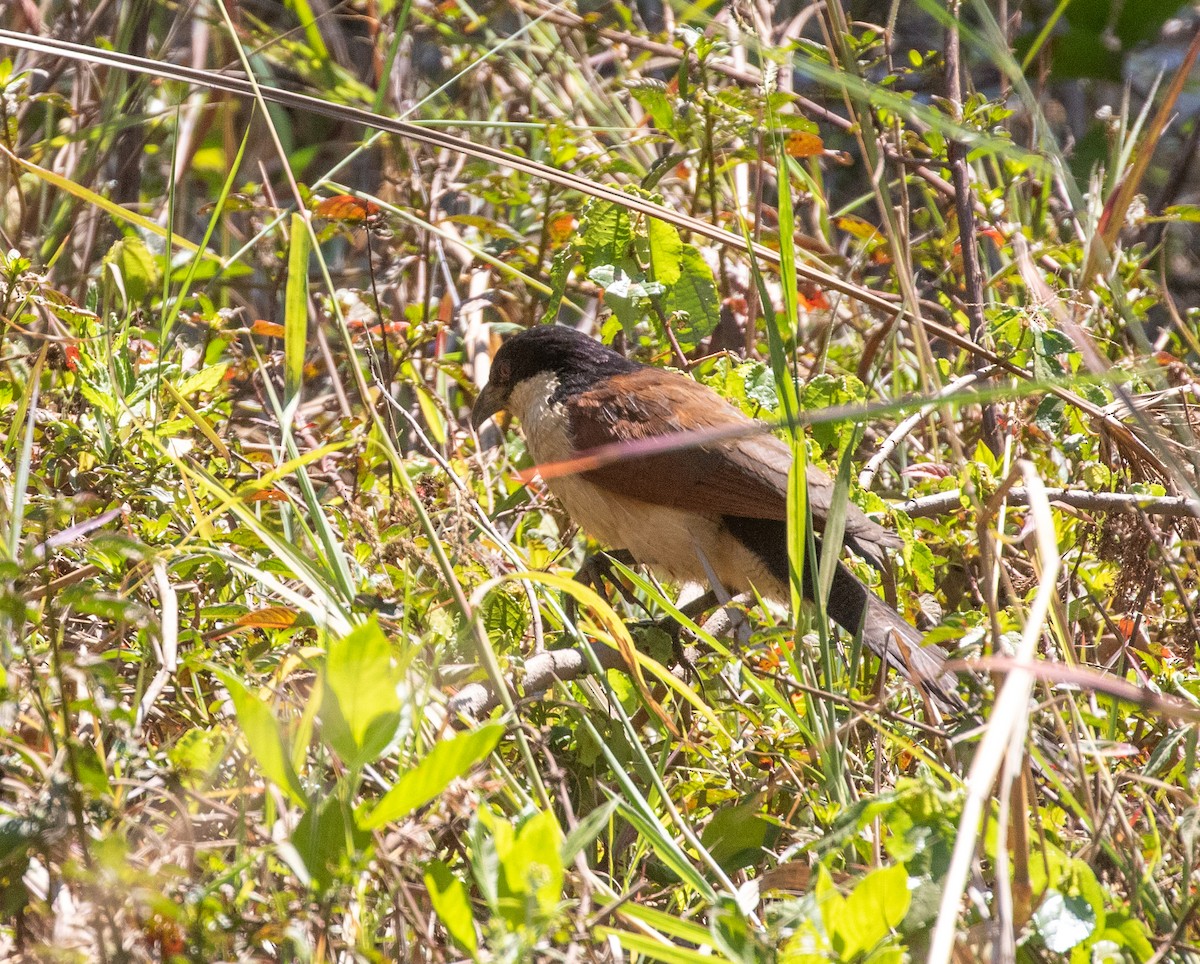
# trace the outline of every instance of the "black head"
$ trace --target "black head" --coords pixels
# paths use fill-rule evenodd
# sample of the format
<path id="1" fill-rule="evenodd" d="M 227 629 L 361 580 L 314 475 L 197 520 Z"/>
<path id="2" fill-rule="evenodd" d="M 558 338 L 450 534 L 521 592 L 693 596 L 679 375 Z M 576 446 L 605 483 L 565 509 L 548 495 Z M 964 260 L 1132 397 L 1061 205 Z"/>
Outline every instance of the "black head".
<path id="1" fill-rule="evenodd" d="M 506 407 L 513 388 L 524 380 L 549 371 L 556 376 L 561 390 L 578 392 L 604 377 L 637 369 L 641 365 L 627 359 L 588 336 L 571 328 L 552 324 L 530 328 L 511 337 L 498 350 L 493 360 L 488 384 L 480 394 L 472 410 L 471 423 L 477 428 L 492 415 Z"/>

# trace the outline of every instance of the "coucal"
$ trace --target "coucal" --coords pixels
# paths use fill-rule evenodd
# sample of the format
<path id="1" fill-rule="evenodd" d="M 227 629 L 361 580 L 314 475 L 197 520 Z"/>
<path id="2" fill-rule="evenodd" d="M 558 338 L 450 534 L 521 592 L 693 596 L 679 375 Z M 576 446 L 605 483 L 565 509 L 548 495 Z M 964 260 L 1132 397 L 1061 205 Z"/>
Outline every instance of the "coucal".
<path id="1" fill-rule="evenodd" d="M 787 536 L 787 481 L 792 459 L 789 447 L 705 386 L 685 376 L 632 361 L 578 331 L 559 325 L 545 325 L 523 331 L 506 341 L 494 356 L 489 381 L 473 407 L 471 422 L 476 429 L 502 409 L 519 419 L 530 455 L 539 466 L 566 462 L 620 443 L 631 453 L 569 474 L 553 474 L 545 481 L 573 520 L 597 541 L 628 554 L 671 580 L 707 585 L 713 578 L 734 594 L 755 588 L 763 597 L 786 603 L 790 599 Z M 922 635 L 839 561 L 825 605 L 827 614 L 849 632 L 858 633 L 873 654 L 917 683 L 944 707 L 958 707 L 953 678 L 944 670 L 945 654 L 935 646 L 921 646 Z M 900 547 L 900 539 L 851 504 L 845 513 L 844 544 L 878 567 L 884 563 L 886 549 Z M 815 533 L 823 532 L 835 486 L 823 471 L 807 467 L 808 500 Z M 647 452 L 644 440 L 700 429 L 712 434 L 699 445 Z M 803 585 L 805 598 L 814 599 L 813 573 L 805 571 Z M 746 432 L 721 438 L 720 431 Z"/>

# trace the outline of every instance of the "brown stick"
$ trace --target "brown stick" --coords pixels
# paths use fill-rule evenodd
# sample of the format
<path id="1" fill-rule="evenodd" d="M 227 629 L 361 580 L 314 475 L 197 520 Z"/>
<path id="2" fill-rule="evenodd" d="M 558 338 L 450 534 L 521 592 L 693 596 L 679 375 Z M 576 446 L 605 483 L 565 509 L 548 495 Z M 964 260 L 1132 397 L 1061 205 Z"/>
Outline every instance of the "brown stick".
<path id="1" fill-rule="evenodd" d="M 979 256 L 974 201 L 967 158 L 967 146 L 959 139 L 949 141 L 948 148 L 959 231 L 959 245 L 962 257 L 965 292 L 965 306 L 969 321 L 970 336 L 977 344 L 982 344 L 985 332 L 983 275 Z M 961 13 L 959 0 L 955 0 L 950 10 L 952 22 L 948 29 L 945 55 L 948 99 L 957 115 L 956 120 L 962 121 L 962 91 L 958 19 Z M 993 455 L 999 455 L 1002 448 L 994 402 L 984 402 L 981 414 L 981 437 Z M 986 366 L 986 362 L 977 354 L 971 359 L 976 370 Z"/>

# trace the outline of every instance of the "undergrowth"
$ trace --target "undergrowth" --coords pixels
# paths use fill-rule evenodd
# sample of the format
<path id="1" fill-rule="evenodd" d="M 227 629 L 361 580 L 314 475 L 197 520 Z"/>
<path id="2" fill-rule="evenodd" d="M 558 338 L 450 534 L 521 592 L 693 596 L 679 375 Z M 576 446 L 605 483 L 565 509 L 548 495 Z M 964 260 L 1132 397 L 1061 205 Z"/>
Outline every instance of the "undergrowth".
<path id="1" fill-rule="evenodd" d="M 0 943 L 7 957 L 50 960 L 761 961 L 1152 961 L 1200 956 L 1197 889 L 1197 447 L 1196 118 L 1177 119 L 1188 73 L 1149 71 L 1143 58 L 1172 44 L 1195 59 L 1197 19 L 1182 2 L 1038 4 L 982 4 L 639 4 L 449 3 L 170 5 L 10 5 L 0 13 L 0 646 Z M 684 370 L 790 438 L 904 541 L 890 575 L 856 570 L 956 658 L 969 711 L 943 716 L 819 616 L 747 602 L 740 634 L 680 614 L 678 588 L 617 564 L 598 593 L 571 579 L 591 547 L 552 500 L 508 425 L 471 432 L 466 416 L 505 333 L 548 321 L 579 326 L 640 360 Z M 563 682 L 533 686 L 535 665 L 557 658 Z"/>

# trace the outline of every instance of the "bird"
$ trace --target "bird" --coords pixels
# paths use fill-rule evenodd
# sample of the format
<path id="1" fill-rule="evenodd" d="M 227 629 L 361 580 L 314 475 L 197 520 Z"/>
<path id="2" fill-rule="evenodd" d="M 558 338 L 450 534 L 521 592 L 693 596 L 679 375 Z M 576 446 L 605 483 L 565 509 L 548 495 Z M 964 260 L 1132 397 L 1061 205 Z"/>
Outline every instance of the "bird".
<path id="1" fill-rule="evenodd" d="M 551 323 L 527 328 L 503 341 L 493 358 L 488 380 L 473 405 L 470 420 L 476 431 L 502 410 L 519 420 L 529 454 L 538 467 L 578 462 L 578 470 L 547 472 L 546 483 L 572 520 L 597 542 L 625 554 L 676 583 L 718 584 L 729 593 L 756 591 L 764 598 L 786 604 L 791 598 L 787 534 L 790 447 L 708 387 L 683 374 L 631 360 L 575 328 Z M 825 613 L 851 634 L 861 633 L 866 648 L 914 683 L 943 710 L 961 707 L 942 649 L 922 643 L 922 634 L 860 580 L 845 563 L 838 560 L 825 603 Z M 846 507 L 842 544 L 878 568 L 886 564 L 886 550 L 900 548 L 901 538 L 851 504 Z M 807 496 L 820 559 L 820 542 L 836 490 L 828 475 L 811 464 L 807 468 Z M 670 446 L 670 436 L 691 432 L 703 433 L 697 444 Z M 802 594 L 811 602 L 816 580 L 805 571 Z"/>

